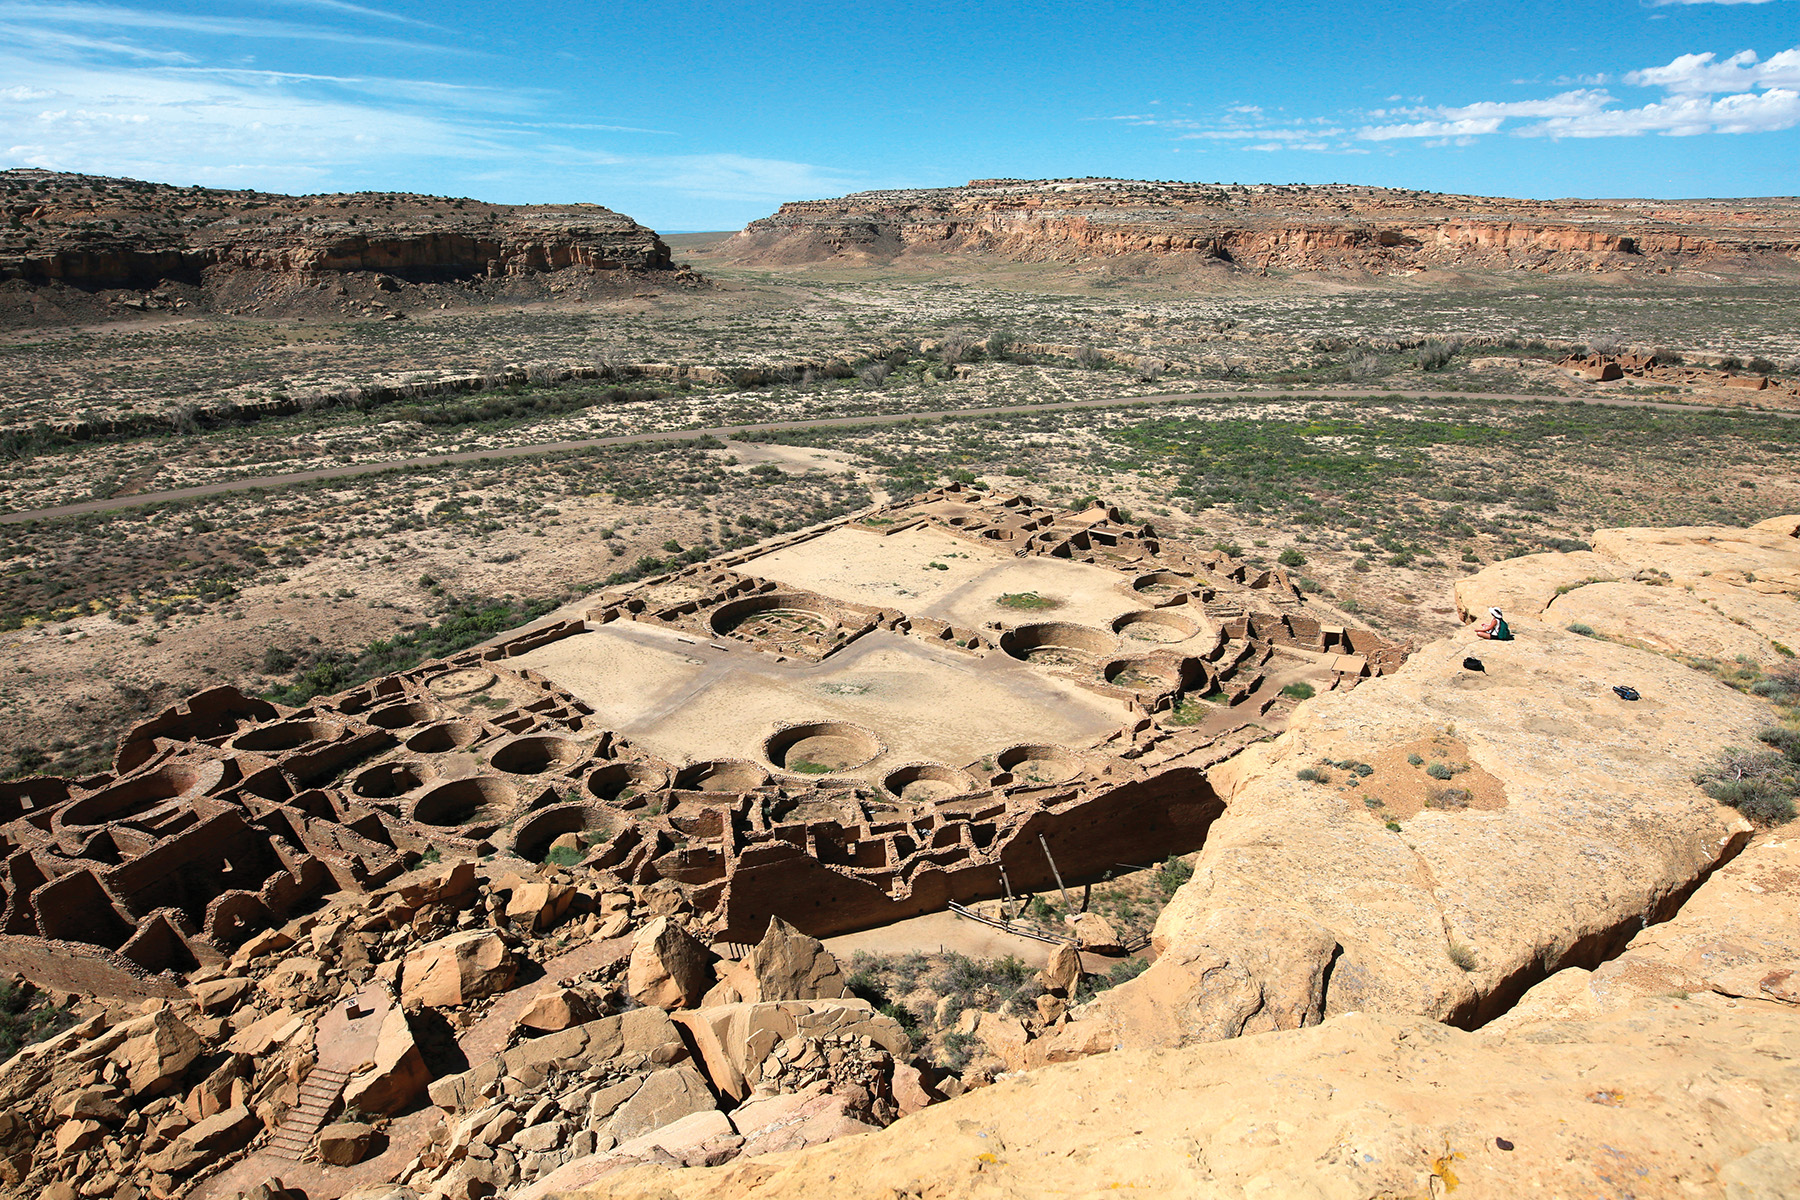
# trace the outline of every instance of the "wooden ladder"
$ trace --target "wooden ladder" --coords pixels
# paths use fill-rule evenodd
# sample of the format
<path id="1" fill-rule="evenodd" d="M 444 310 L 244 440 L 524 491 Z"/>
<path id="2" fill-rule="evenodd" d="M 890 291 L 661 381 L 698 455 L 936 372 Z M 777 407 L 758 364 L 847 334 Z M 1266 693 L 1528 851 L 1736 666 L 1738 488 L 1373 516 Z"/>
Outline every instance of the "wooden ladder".
<path id="1" fill-rule="evenodd" d="M 316 1138 L 329 1112 L 341 1094 L 352 1073 L 332 1067 L 316 1066 L 308 1075 L 300 1090 L 297 1104 L 285 1116 L 270 1138 L 267 1148 L 272 1155 L 300 1163 L 312 1152 Z"/>

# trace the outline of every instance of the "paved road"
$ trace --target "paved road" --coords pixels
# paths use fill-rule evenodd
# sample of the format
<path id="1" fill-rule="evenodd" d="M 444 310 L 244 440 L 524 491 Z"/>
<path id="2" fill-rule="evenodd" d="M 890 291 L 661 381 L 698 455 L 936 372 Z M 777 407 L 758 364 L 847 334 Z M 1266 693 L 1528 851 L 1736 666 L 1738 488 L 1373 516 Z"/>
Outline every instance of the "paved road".
<path id="1" fill-rule="evenodd" d="M 1458 402 L 1477 400 L 1634 408 L 1680 413 L 1712 411 L 1710 406 L 1617 397 L 1570 397 L 1492 393 L 1444 393 L 1346 389 L 1309 391 L 1292 390 L 1159 394 L 1099 399 L 751 423 L 649 432 L 388 460 L 299 472 L 249 477 L 190 487 L 0 514 L 0 524 L 18 524 L 44 519 L 121 510 L 151 504 L 410 469 L 529 457 L 574 450 L 646 443 L 695 440 L 708 436 L 726 438 L 741 432 L 764 432 L 878 425 L 939 418 L 975 418 L 1024 413 L 1207 402 L 1256 404 L 1280 398 L 1320 401 L 1397 397 L 1404 399 Z M 1793 419 L 1800 418 L 1800 412 L 1761 410 L 1741 410 Z"/>

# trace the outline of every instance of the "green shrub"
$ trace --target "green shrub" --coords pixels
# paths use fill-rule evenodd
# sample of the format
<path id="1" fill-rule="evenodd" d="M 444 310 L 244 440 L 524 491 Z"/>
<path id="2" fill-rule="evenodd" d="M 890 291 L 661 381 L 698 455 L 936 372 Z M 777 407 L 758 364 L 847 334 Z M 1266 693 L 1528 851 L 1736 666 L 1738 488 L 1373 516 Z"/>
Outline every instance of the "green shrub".
<path id="1" fill-rule="evenodd" d="M 585 855 L 579 848 L 568 846 L 553 846 L 546 854 L 543 860 L 544 865 L 556 867 L 571 867 L 581 862 Z"/>
<path id="2" fill-rule="evenodd" d="M 1308 767 L 1299 769 L 1296 773 L 1296 779 L 1307 782 L 1328 783 L 1332 780 L 1329 773 L 1320 769 Z"/>
<path id="3" fill-rule="evenodd" d="M 1477 964 L 1476 957 L 1472 949 L 1459 943 L 1451 942 L 1447 948 L 1447 955 L 1454 965 L 1464 972 L 1470 972 L 1474 970 Z"/>
<path id="4" fill-rule="evenodd" d="M 1407 762 L 1411 765 L 1416 767 L 1424 765 L 1424 759 L 1416 753 L 1410 753 L 1407 758 Z"/>
<path id="5" fill-rule="evenodd" d="M 1278 563 L 1285 567 L 1298 567 L 1306 564 L 1307 558 L 1298 550 L 1294 548 L 1286 548 L 1277 557 Z"/>
<path id="6" fill-rule="evenodd" d="M 1567 625 L 1566 629 L 1570 632 L 1587 637 L 1592 637 L 1596 636 L 1595 630 L 1590 626 L 1584 623 L 1578 622 L 1574 622 Z"/>
<path id="7" fill-rule="evenodd" d="M 1783 726 L 1774 726 L 1762 730 L 1757 736 L 1759 741 L 1779 751 L 1792 763 L 1800 764 L 1800 729 Z"/>
<path id="8" fill-rule="evenodd" d="M 1792 771 L 1793 763 L 1783 754 L 1768 750 L 1747 750 L 1728 746 L 1709 764 L 1696 773 L 1695 780 L 1710 797 L 1737 810 L 1752 822 L 1765 826 L 1783 824 L 1795 818 L 1794 796 L 1800 785 Z"/>
<path id="9" fill-rule="evenodd" d="M 1194 871 L 1194 866 L 1178 856 L 1172 855 L 1158 866 L 1156 881 L 1159 889 L 1165 897 L 1172 897 L 1178 889 L 1192 878 Z"/>
<path id="10" fill-rule="evenodd" d="M 1455 772 L 1445 763 L 1433 761 L 1426 769 L 1426 773 L 1432 778 L 1446 781 L 1454 777 Z"/>
<path id="11" fill-rule="evenodd" d="M 28 985 L 0 982 L 0 1062 L 7 1060 L 23 1047 L 48 1037 L 74 1023 L 74 1013 L 54 1007 L 43 995 Z"/>
<path id="12" fill-rule="evenodd" d="M 1303 682 L 1297 682 L 1284 686 L 1281 690 L 1281 695 L 1300 700 L 1310 699 L 1316 694 L 1314 689 L 1310 684 Z"/>

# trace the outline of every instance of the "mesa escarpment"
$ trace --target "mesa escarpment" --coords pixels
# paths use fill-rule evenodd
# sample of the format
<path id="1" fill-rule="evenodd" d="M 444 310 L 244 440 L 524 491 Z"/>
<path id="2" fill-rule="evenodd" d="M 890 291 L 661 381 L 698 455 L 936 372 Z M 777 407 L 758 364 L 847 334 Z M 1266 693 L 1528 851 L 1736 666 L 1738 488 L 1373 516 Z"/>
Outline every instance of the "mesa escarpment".
<path id="1" fill-rule="evenodd" d="M 599 205 L 494 205 L 471 200 L 390 193 L 297 196 L 163 184 L 26 169 L 0 171 L 0 279 L 14 288 L 61 285 L 82 291 L 164 292 L 146 299 L 114 298 L 135 309 L 253 302 L 260 281 L 379 274 L 392 292 L 399 285 L 516 278 L 573 269 L 633 276 L 672 271 L 670 252 L 654 231 Z"/>
<path id="2" fill-rule="evenodd" d="M 743 262 L 771 264 L 943 254 L 976 254 L 1021 261 L 1065 261 L 1139 254 L 1154 258 L 1232 264 L 1252 270 L 1401 272 L 1432 267 L 1580 270 L 1658 269 L 1729 261 L 1743 266 L 1792 267 L 1800 254 L 1800 205 L 1789 199 L 1665 201 L 1643 200 L 1535 200 L 1448 195 L 1342 185 L 1217 185 L 1096 179 L 971 181 L 966 187 L 865 192 L 836 199 L 787 203 L 775 215 L 753 222 L 722 247 L 723 254 Z"/>

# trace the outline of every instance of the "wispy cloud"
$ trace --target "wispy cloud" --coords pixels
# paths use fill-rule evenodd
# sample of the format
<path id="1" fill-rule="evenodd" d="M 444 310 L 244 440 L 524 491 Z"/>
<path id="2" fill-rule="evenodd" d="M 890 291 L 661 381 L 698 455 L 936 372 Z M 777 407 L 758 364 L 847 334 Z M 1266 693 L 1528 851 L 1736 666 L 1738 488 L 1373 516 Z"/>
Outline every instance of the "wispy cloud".
<path id="1" fill-rule="evenodd" d="M 1416 143 L 1428 146 L 1467 145 L 1494 134 L 1531 138 L 1598 138 L 1648 135 L 1684 136 L 1772 132 L 1800 126 L 1800 46 L 1762 59 L 1750 49 L 1722 59 L 1714 52 L 1684 54 L 1663 65 L 1631 71 L 1620 77 L 1625 86 L 1663 92 L 1662 98 L 1633 106 L 1602 87 L 1585 87 L 1535 99 L 1379 109 L 1303 121 L 1272 118 L 1256 105 L 1231 105 L 1212 120 L 1135 113 L 1110 119 L 1167 130 L 1176 138 L 1244 144 L 1239 148 L 1260 151 L 1291 150 L 1344 152 L 1366 143 Z"/>
<path id="2" fill-rule="evenodd" d="M 385 63 L 390 47 L 423 45 L 297 22 L 167 14 L 114 5 L 0 0 L 0 166 L 31 166 L 186 183 L 301 191 L 394 187 L 399 180 L 449 176 L 460 189 L 545 198 L 617 200 L 621 196 L 666 198 L 668 211 L 705 212 L 723 203 L 764 208 L 795 196 L 849 192 L 881 182 L 800 162 L 730 153 L 643 153 L 638 138 L 679 139 L 679 131 L 600 119 L 564 120 L 566 97 L 529 83 L 444 82 L 397 73 L 279 69 L 282 62 L 305 63 L 301 54 L 252 60 L 221 48 L 221 37 L 354 42 L 379 52 L 362 59 Z M 333 17 L 382 15 L 344 0 L 280 0 Z"/>
<path id="3" fill-rule="evenodd" d="M 187 35 L 292 41 L 309 41 L 438 53 L 475 53 L 465 47 L 392 38 L 329 26 L 248 18 L 222 17 L 143 10 L 103 4 L 59 3 L 33 3 L 22 0 L 0 0 L 0 21 L 27 23 L 41 29 L 47 26 L 72 26 L 113 30 L 142 30 Z"/>

